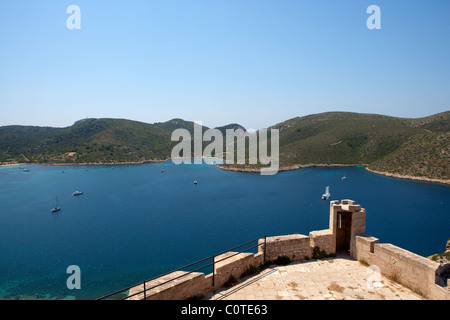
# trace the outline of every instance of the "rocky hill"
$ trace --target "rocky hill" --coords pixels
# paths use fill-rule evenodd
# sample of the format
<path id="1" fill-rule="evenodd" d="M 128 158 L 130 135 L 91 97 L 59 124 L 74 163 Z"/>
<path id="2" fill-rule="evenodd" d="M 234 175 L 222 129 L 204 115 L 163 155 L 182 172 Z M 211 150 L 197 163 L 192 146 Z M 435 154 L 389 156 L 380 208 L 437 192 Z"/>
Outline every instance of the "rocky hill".
<path id="1" fill-rule="evenodd" d="M 174 129 L 183 128 L 193 133 L 194 123 L 180 119 L 173 119 L 166 122 L 152 124 L 122 119 L 84 119 L 76 122 L 72 126 L 64 128 L 35 127 L 31 126 L 8 126 L 0 127 L 0 164 L 15 163 L 60 164 L 102 163 L 115 163 L 157 161 L 170 158 L 172 147 L 178 142 L 171 142 L 171 135 Z M 237 126 L 233 124 L 228 127 Z"/>
<path id="2" fill-rule="evenodd" d="M 364 114 L 344 112 L 329 112 L 290 119 L 271 127 L 280 131 L 280 165 L 282 169 L 297 168 L 301 166 L 316 165 L 367 165 L 368 169 L 385 174 L 424 179 L 432 179 L 446 182 L 450 182 L 450 111 L 419 119 L 406 119 L 373 114 Z M 231 167 L 243 170 L 254 170 L 261 166 L 255 165 L 235 165 Z"/>

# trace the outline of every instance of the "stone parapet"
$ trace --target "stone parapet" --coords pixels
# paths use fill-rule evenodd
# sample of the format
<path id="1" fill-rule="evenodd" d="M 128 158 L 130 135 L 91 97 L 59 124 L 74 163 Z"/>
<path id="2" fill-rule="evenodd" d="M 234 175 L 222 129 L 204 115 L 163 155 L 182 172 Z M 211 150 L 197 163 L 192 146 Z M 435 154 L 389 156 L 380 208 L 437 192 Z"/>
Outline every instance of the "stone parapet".
<path id="1" fill-rule="evenodd" d="M 355 256 L 358 260 L 377 267 L 380 269 L 381 273 L 393 280 L 411 289 L 429 299 L 446 300 L 450 300 L 450 294 L 448 289 L 438 284 L 437 271 L 441 265 L 429 259 L 388 243 L 379 243 L 379 239 L 365 235 L 356 236 L 356 252 Z"/>
<path id="2" fill-rule="evenodd" d="M 288 235 L 272 237 L 267 237 L 266 242 L 266 260 L 271 261 L 275 261 L 278 257 L 287 256 L 292 261 L 296 261 L 305 259 L 307 257 L 312 257 L 312 249 L 310 245 L 310 237 L 304 235 L 296 234 L 292 235 Z"/>
<path id="3" fill-rule="evenodd" d="M 256 267 L 260 265 L 264 262 L 263 259 L 264 258 L 262 253 L 252 254 L 254 253 L 244 253 L 228 252 L 215 257 L 214 270 L 214 287 L 219 288 L 225 284 L 228 280 L 232 279 L 238 279 L 251 267 Z"/>
<path id="4" fill-rule="evenodd" d="M 336 252 L 336 237 L 329 228 L 324 230 L 310 232 L 309 236 L 310 240 L 310 246 L 313 250 L 315 247 L 319 247 L 321 251 L 322 249 L 328 255 L 337 253 Z"/>
<path id="5" fill-rule="evenodd" d="M 190 297 L 201 296 L 210 291 L 212 287 L 212 281 L 211 277 L 205 277 L 205 274 L 197 272 L 192 273 L 181 271 L 177 271 L 150 281 L 145 282 L 145 296 L 144 293 L 144 284 L 139 285 L 131 288 L 128 295 L 130 300 L 151 300 L 184 300 L 190 298 Z"/>

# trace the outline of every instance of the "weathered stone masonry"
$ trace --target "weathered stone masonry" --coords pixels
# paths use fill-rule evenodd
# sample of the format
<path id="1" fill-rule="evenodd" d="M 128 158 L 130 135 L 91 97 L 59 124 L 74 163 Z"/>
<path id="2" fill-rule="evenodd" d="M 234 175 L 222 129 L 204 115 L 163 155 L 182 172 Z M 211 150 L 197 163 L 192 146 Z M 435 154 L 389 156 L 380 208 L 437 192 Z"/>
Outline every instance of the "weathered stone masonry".
<path id="1" fill-rule="evenodd" d="M 189 274 L 182 271 L 175 272 L 147 283 L 145 288 L 150 288 L 171 279 L 176 279 L 146 292 L 146 300 L 179 300 L 202 296 L 223 286 L 231 277 L 238 279 L 250 266 L 258 266 L 264 263 L 264 254 L 266 261 L 273 261 L 280 257 L 288 257 L 292 261 L 298 261 L 312 259 L 315 251 L 319 250 L 327 255 L 333 255 L 339 252 L 348 252 L 351 258 L 379 267 L 382 274 L 421 294 L 428 299 L 450 300 L 450 291 L 447 284 L 440 281 L 439 272 L 440 264 L 431 260 L 390 244 L 380 244 L 378 239 L 365 234 L 365 222 L 366 210 L 352 200 L 330 201 L 330 216 L 328 229 L 310 232 L 309 236 L 297 234 L 268 237 L 259 241 L 258 254 L 228 252 L 215 258 L 214 273 L 206 275 L 198 272 Z M 131 288 L 129 295 L 143 291 L 143 285 Z M 130 299 L 144 299 L 144 294 L 140 293 Z"/>

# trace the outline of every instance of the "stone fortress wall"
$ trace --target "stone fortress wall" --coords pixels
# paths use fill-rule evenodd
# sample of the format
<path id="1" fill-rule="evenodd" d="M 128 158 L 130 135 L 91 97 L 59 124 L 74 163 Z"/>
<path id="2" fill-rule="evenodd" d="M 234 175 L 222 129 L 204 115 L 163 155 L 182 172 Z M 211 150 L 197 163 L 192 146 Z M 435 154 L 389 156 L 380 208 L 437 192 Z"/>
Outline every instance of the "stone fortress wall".
<path id="1" fill-rule="evenodd" d="M 257 253 L 243 253 L 229 252 L 215 257 L 214 272 L 207 275 L 199 272 L 190 273 L 182 271 L 175 272 L 144 284 L 147 290 L 145 300 L 179 300 L 202 296 L 222 287 L 231 279 L 238 279 L 250 269 L 260 265 L 267 261 L 274 261 L 281 257 L 287 257 L 292 261 L 300 261 L 331 256 L 341 252 L 349 253 L 351 258 L 358 260 L 367 264 L 377 266 L 382 274 L 419 293 L 426 298 L 436 300 L 450 300 L 450 290 L 446 279 L 440 277 L 441 264 L 390 244 L 381 244 L 378 239 L 365 234 L 365 210 L 351 200 L 330 201 L 330 217 L 328 229 L 310 232 L 309 236 L 297 234 L 277 236 L 260 239 Z M 130 299 L 144 299 L 144 285 L 139 285 L 129 290 Z M 147 288 L 164 283 L 152 289 Z"/>

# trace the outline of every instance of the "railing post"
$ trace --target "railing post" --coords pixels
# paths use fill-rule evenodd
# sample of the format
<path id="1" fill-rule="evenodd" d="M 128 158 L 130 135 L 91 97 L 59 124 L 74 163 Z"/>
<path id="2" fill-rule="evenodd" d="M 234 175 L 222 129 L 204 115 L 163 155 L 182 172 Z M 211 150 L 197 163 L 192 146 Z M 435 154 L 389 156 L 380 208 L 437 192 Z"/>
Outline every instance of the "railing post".
<path id="1" fill-rule="evenodd" d="M 146 285 L 144 280 L 143 284 L 144 288 L 144 300 L 146 300 Z"/>
<path id="2" fill-rule="evenodd" d="M 213 269 L 212 282 L 213 290 L 215 286 L 215 255 L 213 255 L 212 260 L 213 258 L 213 264 L 212 262 Z"/>
<path id="3" fill-rule="evenodd" d="M 264 237 L 264 255 L 263 258 L 265 263 L 266 261 L 266 234 Z"/>

